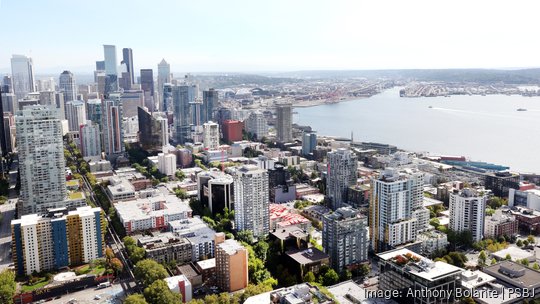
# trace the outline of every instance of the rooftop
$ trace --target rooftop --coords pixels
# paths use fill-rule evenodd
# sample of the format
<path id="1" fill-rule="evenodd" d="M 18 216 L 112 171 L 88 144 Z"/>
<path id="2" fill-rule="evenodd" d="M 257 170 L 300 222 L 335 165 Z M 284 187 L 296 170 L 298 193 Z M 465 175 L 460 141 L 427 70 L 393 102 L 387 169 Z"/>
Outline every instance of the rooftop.
<path id="1" fill-rule="evenodd" d="M 484 285 L 490 282 L 492 282 L 496 280 L 493 276 L 490 276 L 490 275 L 478 270 L 474 271 L 466 270 L 468 271 L 464 271 L 461 275 L 461 285 L 466 288 L 471 289 Z"/>
<path id="2" fill-rule="evenodd" d="M 508 254 L 510 255 L 513 260 L 517 260 L 526 259 L 531 260 L 535 258 L 534 253 L 531 253 L 527 251 L 516 247 L 511 246 L 509 247 L 492 253 L 491 255 L 499 260 L 504 260 Z"/>
<path id="3" fill-rule="evenodd" d="M 117 212 L 123 220 L 125 222 L 135 220 L 143 220 L 152 217 L 165 216 L 170 214 L 187 213 L 192 211 L 187 200 L 182 200 L 171 194 L 167 195 L 159 195 L 146 198 L 140 198 L 136 200 L 115 203 L 114 206 Z"/>
<path id="4" fill-rule="evenodd" d="M 213 259 L 201 260 L 203 261 L 198 261 L 197 264 L 202 270 L 211 269 L 216 267 L 216 262 L 215 258 L 211 258 Z"/>
<path id="5" fill-rule="evenodd" d="M 286 252 L 286 256 L 287 255 L 301 265 L 309 264 L 315 262 L 321 261 L 327 259 L 329 259 L 329 255 L 313 247 L 309 248 L 310 249 L 297 250 Z"/>
<path id="6" fill-rule="evenodd" d="M 400 256 L 411 256 L 417 259 L 419 262 L 411 261 L 401 265 L 395 262 L 396 265 L 404 267 L 409 267 L 408 272 L 411 274 L 430 281 L 434 281 L 449 275 L 461 273 L 464 269 L 439 261 L 435 262 L 417 254 L 406 248 L 402 248 L 385 252 L 377 255 L 379 258 L 386 261 L 390 261 Z"/>
<path id="7" fill-rule="evenodd" d="M 223 242 L 217 245 L 217 247 L 221 248 L 223 250 L 229 255 L 233 255 L 237 253 L 238 251 L 245 250 L 245 247 L 240 244 L 240 243 L 236 241 L 231 239 L 228 239 Z"/>
<path id="8" fill-rule="evenodd" d="M 302 229 L 296 226 L 287 226 L 289 227 L 285 227 L 278 229 L 274 229 L 276 230 L 270 233 L 280 240 L 285 240 L 292 236 L 298 238 L 304 238 L 308 236 L 308 234 Z"/>
<path id="9" fill-rule="evenodd" d="M 327 287 L 328 290 L 335 298 L 340 304 L 353 304 L 360 303 L 365 304 L 370 303 L 389 304 L 398 303 L 393 300 L 389 299 L 388 300 L 379 298 L 366 298 L 366 293 L 365 289 L 360 286 L 350 279 L 349 281 L 345 281 L 332 286 Z"/>
<path id="10" fill-rule="evenodd" d="M 489 266 L 485 267 L 483 271 L 488 274 L 502 281 L 512 285 L 519 288 L 540 288 L 540 272 L 534 270 L 512 261 L 502 261 L 502 262 Z"/>

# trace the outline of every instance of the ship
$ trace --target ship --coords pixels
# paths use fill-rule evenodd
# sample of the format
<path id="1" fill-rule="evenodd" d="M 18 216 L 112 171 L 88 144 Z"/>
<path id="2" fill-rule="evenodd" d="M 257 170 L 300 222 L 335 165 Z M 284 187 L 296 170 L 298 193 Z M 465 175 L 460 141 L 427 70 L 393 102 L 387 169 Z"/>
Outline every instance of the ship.
<path id="1" fill-rule="evenodd" d="M 527 109 L 523 108 L 518 108 L 517 111 L 527 111 Z"/>

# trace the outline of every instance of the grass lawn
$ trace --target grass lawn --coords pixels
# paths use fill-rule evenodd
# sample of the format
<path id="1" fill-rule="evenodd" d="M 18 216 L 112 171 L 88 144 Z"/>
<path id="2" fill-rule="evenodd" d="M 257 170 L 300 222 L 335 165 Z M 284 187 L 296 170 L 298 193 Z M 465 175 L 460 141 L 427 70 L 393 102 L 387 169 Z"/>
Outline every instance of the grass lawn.
<path id="1" fill-rule="evenodd" d="M 104 269 L 106 268 L 101 266 L 97 266 L 91 270 L 91 273 L 99 276 L 100 275 L 104 273 L 106 269 Z"/>
<path id="2" fill-rule="evenodd" d="M 30 292 L 32 291 L 40 288 L 43 287 L 49 283 L 49 282 L 46 277 L 41 277 L 36 283 L 32 285 L 27 285 L 25 284 L 21 285 L 21 292 L 26 293 L 26 292 Z"/>
<path id="3" fill-rule="evenodd" d="M 78 275 L 87 274 L 94 274 L 99 276 L 105 272 L 105 267 L 103 267 L 99 265 L 97 265 L 93 268 L 91 268 L 89 264 L 88 264 L 75 269 L 75 271 Z"/>

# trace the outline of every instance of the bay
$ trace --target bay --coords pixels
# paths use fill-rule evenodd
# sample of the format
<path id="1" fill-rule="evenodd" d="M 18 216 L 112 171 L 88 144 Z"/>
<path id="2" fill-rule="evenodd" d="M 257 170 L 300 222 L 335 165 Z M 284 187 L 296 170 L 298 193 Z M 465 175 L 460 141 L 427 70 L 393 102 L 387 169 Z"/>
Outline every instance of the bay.
<path id="1" fill-rule="evenodd" d="M 350 138 L 353 131 L 355 141 L 376 142 L 394 145 L 401 149 L 419 152 L 429 152 L 433 154 L 462 155 L 472 160 L 479 160 L 509 166 L 514 171 L 540 173 L 540 97 L 525 97 L 517 95 L 454 95 L 450 97 L 433 97 L 405 98 L 399 97 L 399 88 L 397 87 L 368 98 L 304 108 L 295 108 L 294 123 L 311 126 L 318 134 L 345 137 Z M 528 111 L 515 111 L 519 108 L 524 108 Z"/>

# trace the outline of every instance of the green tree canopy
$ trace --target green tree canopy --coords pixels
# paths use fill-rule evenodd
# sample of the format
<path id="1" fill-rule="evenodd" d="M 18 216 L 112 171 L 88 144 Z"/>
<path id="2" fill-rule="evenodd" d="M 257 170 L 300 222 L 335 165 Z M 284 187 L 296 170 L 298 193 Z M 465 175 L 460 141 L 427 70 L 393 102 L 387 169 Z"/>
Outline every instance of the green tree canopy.
<path id="1" fill-rule="evenodd" d="M 148 286 L 154 282 L 154 281 L 159 280 L 166 278 L 168 274 L 165 268 L 160 264 L 153 260 L 145 259 L 140 261 L 135 265 L 134 274 L 137 279 L 141 281 L 144 286 Z"/>
<path id="2" fill-rule="evenodd" d="M 15 274 L 13 271 L 9 270 L 5 270 L 1 272 L 0 273 L 0 303 L 13 303 L 13 298 L 16 292 L 16 289 Z"/>
<path id="3" fill-rule="evenodd" d="M 147 304 L 147 302 L 142 294 L 132 294 L 125 299 L 124 304 Z"/>
<path id="4" fill-rule="evenodd" d="M 144 289 L 144 294 L 145 298 L 149 304 L 176 304 L 181 303 L 182 299 L 181 295 L 172 292 L 168 287 L 167 283 L 161 279 L 159 279 L 154 281 L 154 282 Z"/>

